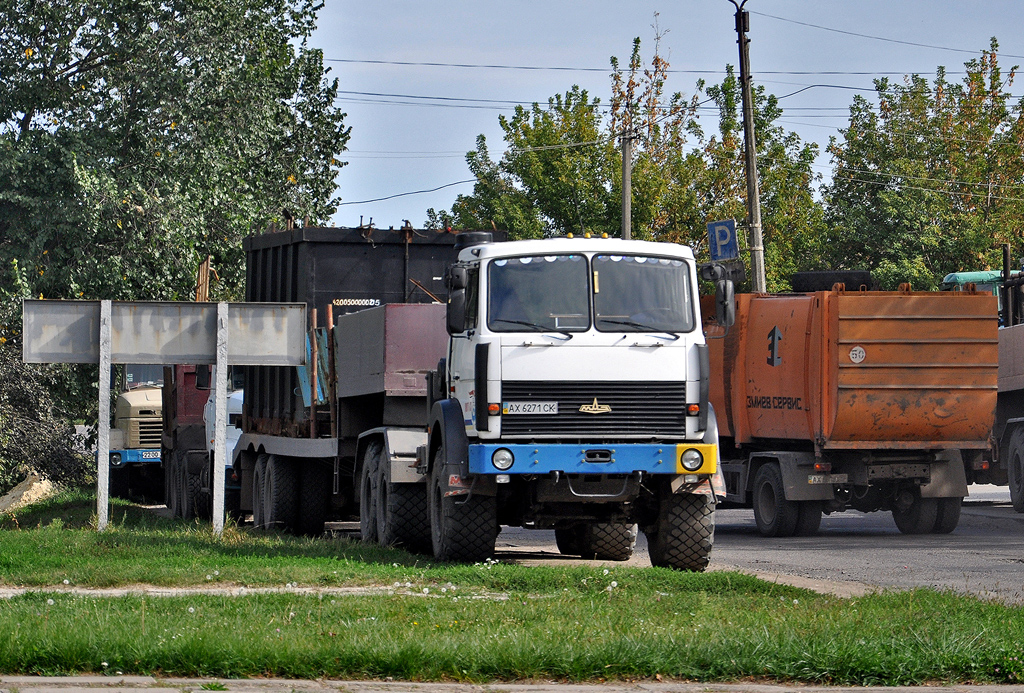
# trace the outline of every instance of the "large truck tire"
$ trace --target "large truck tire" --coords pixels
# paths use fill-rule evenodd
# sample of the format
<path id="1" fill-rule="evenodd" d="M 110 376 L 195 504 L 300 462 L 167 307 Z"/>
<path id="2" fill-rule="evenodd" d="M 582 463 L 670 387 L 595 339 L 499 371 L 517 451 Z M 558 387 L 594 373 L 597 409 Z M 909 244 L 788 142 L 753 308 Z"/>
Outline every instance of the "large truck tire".
<path id="1" fill-rule="evenodd" d="M 430 515 L 426 485 L 417 483 L 391 483 L 390 478 L 390 466 L 387 460 L 382 460 L 379 469 L 376 525 L 379 543 L 383 546 L 395 546 L 419 553 L 428 553 L 432 547 L 430 528 Z"/>
<path id="2" fill-rule="evenodd" d="M 657 523 L 652 527 L 645 530 L 652 566 L 699 572 L 705 570 L 709 562 L 714 539 L 714 501 L 706 495 L 684 493 L 665 495 L 660 502 Z"/>
<path id="3" fill-rule="evenodd" d="M 383 447 L 381 441 L 371 441 L 365 450 L 361 467 L 359 482 L 359 504 L 361 541 L 368 543 L 375 543 L 378 539 L 377 516 L 377 504 L 378 500 L 377 485 L 379 476 L 378 471 Z"/>
<path id="4" fill-rule="evenodd" d="M 298 533 L 309 536 L 319 536 L 323 534 L 329 508 L 329 487 L 331 480 L 330 470 L 324 465 L 313 461 L 306 461 L 303 466 L 299 475 L 298 500 L 296 529 Z"/>
<path id="5" fill-rule="evenodd" d="M 638 529 L 637 524 L 627 524 L 597 522 L 583 524 L 581 533 L 582 541 L 580 556 L 589 560 L 627 561 L 632 557 L 636 544 Z"/>
<path id="6" fill-rule="evenodd" d="M 962 498 L 959 497 L 937 498 L 937 514 L 935 524 L 931 532 L 937 534 L 949 534 L 956 528 L 960 520 L 962 504 Z"/>
<path id="7" fill-rule="evenodd" d="M 178 503 L 176 466 L 176 462 L 178 453 L 176 451 L 166 454 L 164 464 L 164 502 L 172 518 L 178 517 Z"/>
<path id="8" fill-rule="evenodd" d="M 213 514 L 213 471 L 209 453 L 204 451 L 202 454 L 205 458 L 204 467 L 204 471 L 194 475 L 194 482 L 197 486 L 195 497 L 195 516 L 204 521 L 211 521 Z M 192 454 L 199 454 L 196 451 Z M 204 491 L 204 487 L 208 489 Z"/>
<path id="9" fill-rule="evenodd" d="M 894 504 L 892 510 L 893 518 L 900 532 L 904 534 L 916 535 L 931 533 L 935 527 L 938 514 L 938 499 L 932 498 L 921 498 L 919 490 L 908 490 L 901 491 L 901 495 Z"/>
<path id="10" fill-rule="evenodd" d="M 798 514 L 796 526 L 794 532 L 794 536 L 814 536 L 819 530 L 822 518 L 823 510 L 821 501 L 813 501 L 802 501 L 798 503 Z"/>
<path id="11" fill-rule="evenodd" d="M 265 453 L 262 453 L 257 456 L 254 466 L 252 480 L 252 502 L 253 526 L 257 529 L 263 529 L 265 526 L 265 504 L 264 493 L 265 487 L 267 462 L 270 456 Z"/>
<path id="12" fill-rule="evenodd" d="M 240 525 L 245 518 L 241 510 L 241 494 L 240 489 L 225 489 L 224 504 L 225 502 L 225 516 L 237 525 Z"/>
<path id="13" fill-rule="evenodd" d="M 796 532 L 799 520 L 799 507 L 797 503 L 785 499 L 784 485 L 781 470 L 776 462 L 762 464 L 755 475 L 752 498 L 755 521 L 758 531 L 765 537 L 792 537 Z"/>
<path id="14" fill-rule="evenodd" d="M 1024 513 L 1024 426 L 1017 425 L 1011 437 L 1008 446 L 1008 482 L 1012 506 L 1017 513 Z"/>
<path id="15" fill-rule="evenodd" d="M 188 467 L 188 451 L 181 451 L 178 469 L 178 482 L 181 490 L 179 501 L 182 520 L 190 521 L 200 516 L 198 509 L 201 492 L 201 483 L 199 474 L 190 474 Z"/>
<path id="16" fill-rule="evenodd" d="M 431 470 L 429 490 L 429 502 L 432 546 L 435 559 L 443 561 L 464 562 L 481 561 L 493 555 L 498 532 L 497 515 L 497 502 L 495 497 L 474 495 L 446 495 L 449 491 L 444 444 L 436 452 Z"/>
<path id="17" fill-rule="evenodd" d="M 266 528 L 289 532 L 294 530 L 297 516 L 298 482 L 295 465 L 289 457 L 271 454 L 267 461 L 264 491 L 264 523 Z"/>
<path id="18" fill-rule="evenodd" d="M 582 535 L 583 525 L 578 523 L 567 526 L 555 528 L 555 538 L 556 546 L 562 555 L 569 555 L 580 556 L 583 552 L 583 540 Z"/>

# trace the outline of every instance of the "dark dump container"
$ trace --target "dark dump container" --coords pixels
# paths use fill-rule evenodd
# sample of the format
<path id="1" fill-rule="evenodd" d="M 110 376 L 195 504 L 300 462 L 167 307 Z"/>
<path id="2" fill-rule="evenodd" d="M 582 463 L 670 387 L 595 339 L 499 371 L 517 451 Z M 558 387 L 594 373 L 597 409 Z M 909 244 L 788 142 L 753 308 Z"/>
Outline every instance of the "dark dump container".
<path id="1" fill-rule="evenodd" d="M 457 234 L 415 229 L 386 230 L 307 227 L 298 229 L 249 237 L 243 242 L 246 253 L 246 300 L 252 302 L 305 302 L 309 310 L 317 309 L 319 326 L 325 326 L 327 305 L 338 315 L 393 303 L 429 303 L 445 301 L 444 275 L 447 267 L 457 259 L 455 244 Z M 244 410 L 246 431 L 278 435 L 299 435 L 303 429 L 306 412 L 297 393 L 298 381 L 296 369 L 284 367 L 250 367 L 246 369 Z"/>

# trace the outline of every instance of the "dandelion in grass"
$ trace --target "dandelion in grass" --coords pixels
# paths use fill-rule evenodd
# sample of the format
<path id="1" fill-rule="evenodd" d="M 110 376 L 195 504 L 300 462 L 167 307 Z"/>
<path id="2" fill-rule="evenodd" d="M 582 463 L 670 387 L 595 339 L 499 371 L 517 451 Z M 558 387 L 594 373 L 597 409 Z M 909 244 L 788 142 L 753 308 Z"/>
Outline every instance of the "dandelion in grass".
<path id="1" fill-rule="evenodd" d="M 70 583 L 71 582 L 67 579 L 64 579 L 63 582 L 64 585 L 69 585 Z"/>
<path id="2" fill-rule="evenodd" d="M 423 588 L 422 593 L 425 595 L 429 594 L 429 588 Z"/>
<path id="3" fill-rule="evenodd" d="M 51 598 L 49 599 L 47 599 L 47 604 L 52 606 L 55 603 L 53 599 Z"/>
<path id="4" fill-rule="evenodd" d="M 189 606 L 188 611 L 190 613 L 194 613 L 195 611 L 194 607 Z"/>
<path id="5" fill-rule="evenodd" d="M 607 575 L 609 574 L 609 570 L 607 568 L 603 570 L 603 575 Z"/>

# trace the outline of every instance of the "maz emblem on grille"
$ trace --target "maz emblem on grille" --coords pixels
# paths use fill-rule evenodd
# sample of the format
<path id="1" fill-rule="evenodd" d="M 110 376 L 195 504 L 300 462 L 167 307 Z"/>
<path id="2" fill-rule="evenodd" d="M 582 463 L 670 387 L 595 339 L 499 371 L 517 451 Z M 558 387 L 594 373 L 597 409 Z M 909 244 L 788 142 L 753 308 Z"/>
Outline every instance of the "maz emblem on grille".
<path id="1" fill-rule="evenodd" d="M 612 411 L 611 406 L 599 404 L 596 398 L 594 398 L 593 403 L 582 405 L 578 410 L 583 413 L 596 414 L 608 413 Z"/>

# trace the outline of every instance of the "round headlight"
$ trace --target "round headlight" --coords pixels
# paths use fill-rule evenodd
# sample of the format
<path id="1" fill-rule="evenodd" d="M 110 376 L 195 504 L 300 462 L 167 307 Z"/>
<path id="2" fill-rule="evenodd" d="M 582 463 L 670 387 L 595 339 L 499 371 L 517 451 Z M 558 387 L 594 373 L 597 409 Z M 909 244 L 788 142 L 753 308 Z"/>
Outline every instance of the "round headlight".
<path id="1" fill-rule="evenodd" d="M 122 461 L 122 457 L 120 453 L 111 453 L 110 456 L 110 462 L 111 466 L 117 466 L 121 465 Z"/>
<path id="2" fill-rule="evenodd" d="M 693 472 L 699 469 L 703 464 L 703 456 L 697 449 L 687 449 L 682 455 L 681 462 L 683 467 L 686 471 Z"/>
<path id="3" fill-rule="evenodd" d="M 509 469 L 513 465 L 514 457 L 511 451 L 504 448 L 502 448 L 495 451 L 492 455 L 492 463 L 498 470 L 505 471 Z"/>

